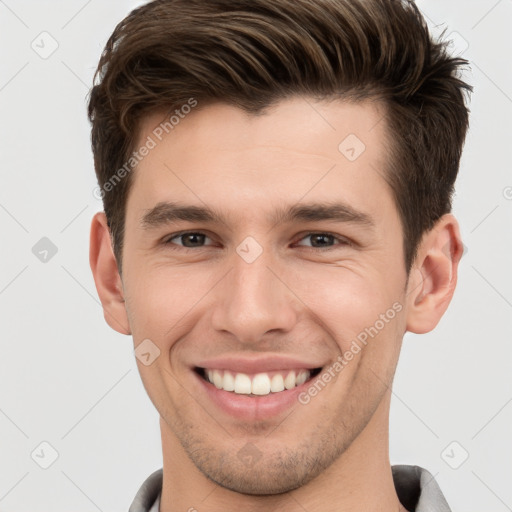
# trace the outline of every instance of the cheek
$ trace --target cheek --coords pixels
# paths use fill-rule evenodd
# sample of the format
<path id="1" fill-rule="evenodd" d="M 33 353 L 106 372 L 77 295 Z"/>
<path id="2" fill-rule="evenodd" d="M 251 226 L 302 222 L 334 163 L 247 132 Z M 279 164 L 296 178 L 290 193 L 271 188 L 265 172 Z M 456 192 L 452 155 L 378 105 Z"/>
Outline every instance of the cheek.
<path id="1" fill-rule="evenodd" d="M 400 322 L 403 307 L 402 276 L 391 271 L 387 273 L 376 271 L 374 267 L 366 272 L 358 272 L 343 268 L 326 267 L 311 273 L 308 279 L 314 281 L 315 285 L 304 287 L 302 298 L 304 302 L 326 329 L 336 341 L 342 352 L 349 350 L 354 340 L 360 340 L 362 345 L 371 338 L 388 339 L 390 343 L 394 343 Z"/>
<path id="2" fill-rule="evenodd" d="M 202 299 L 214 285 L 217 279 L 209 273 L 199 272 L 193 266 L 172 268 L 165 265 L 153 265 L 149 267 L 140 262 L 126 266 L 126 285 L 127 307 L 134 340 L 141 340 L 149 337 L 162 348 L 168 348 L 167 346 L 176 336 L 173 331 L 178 332 L 192 315 Z"/>

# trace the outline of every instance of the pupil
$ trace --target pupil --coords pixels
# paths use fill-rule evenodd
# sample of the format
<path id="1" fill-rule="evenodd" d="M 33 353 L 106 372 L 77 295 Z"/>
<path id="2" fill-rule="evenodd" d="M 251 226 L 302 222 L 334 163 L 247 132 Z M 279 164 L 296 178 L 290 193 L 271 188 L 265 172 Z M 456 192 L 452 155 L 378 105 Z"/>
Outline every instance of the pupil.
<path id="1" fill-rule="evenodd" d="M 190 235 L 185 235 L 184 238 L 185 241 L 199 237 L 200 241 L 202 240 L 204 243 L 204 241 L 201 237 L 205 238 L 203 237 L 206 235 L 198 234 L 188 234 Z M 192 240 L 192 246 L 198 245 L 197 243 L 195 244 Z M 187 246 L 186 242 L 185 245 Z"/>
<path id="2" fill-rule="evenodd" d="M 325 235 L 319 234 L 321 235 L 313 235 L 313 239 L 316 239 L 318 242 L 318 239 L 326 239 L 330 238 L 330 235 Z M 324 244 L 319 244 L 322 245 L 326 245 Z"/>

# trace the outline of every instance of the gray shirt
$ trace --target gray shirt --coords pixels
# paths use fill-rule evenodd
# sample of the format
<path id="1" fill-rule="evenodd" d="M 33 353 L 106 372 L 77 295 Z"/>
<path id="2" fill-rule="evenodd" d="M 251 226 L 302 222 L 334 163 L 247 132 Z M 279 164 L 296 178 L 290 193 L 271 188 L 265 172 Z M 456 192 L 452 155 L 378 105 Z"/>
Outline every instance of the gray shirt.
<path id="1" fill-rule="evenodd" d="M 393 465 L 392 470 L 393 479 L 398 497 L 403 506 L 410 512 L 450 512 L 450 509 L 437 483 L 431 473 L 419 466 L 403 465 Z M 159 469 L 149 476 L 138 491 L 132 504 L 128 512 L 159 512 L 160 499 L 162 486 L 163 470 Z"/>

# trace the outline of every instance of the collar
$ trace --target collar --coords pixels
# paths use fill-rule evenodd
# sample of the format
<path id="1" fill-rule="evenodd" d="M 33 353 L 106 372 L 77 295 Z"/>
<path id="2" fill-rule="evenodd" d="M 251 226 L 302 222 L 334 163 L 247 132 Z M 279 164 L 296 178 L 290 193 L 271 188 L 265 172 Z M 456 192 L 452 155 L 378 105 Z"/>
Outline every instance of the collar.
<path id="1" fill-rule="evenodd" d="M 394 465 L 391 469 L 396 491 L 400 502 L 411 512 L 451 512 L 447 502 L 434 478 L 430 472 L 420 466 L 404 465 Z M 159 512 L 160 501 L 163 478 L 163 469 L 159 469 L 151 474 L 145 481 L 137 493 L 130 507 L 128 512 Z"/>

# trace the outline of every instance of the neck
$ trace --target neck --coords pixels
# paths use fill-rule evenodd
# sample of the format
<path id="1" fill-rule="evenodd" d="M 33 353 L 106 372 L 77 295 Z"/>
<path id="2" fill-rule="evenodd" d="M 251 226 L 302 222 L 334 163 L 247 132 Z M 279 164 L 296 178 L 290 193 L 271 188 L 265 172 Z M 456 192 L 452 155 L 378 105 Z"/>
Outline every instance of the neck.
<path id="1" fill-rule="evenodd" d="M 335 462 L 309 483 L 289 492 L 277 495 L 244 495 L 222 487 L 209 479 L 196 468 L 167 424 L 160 419 L 163 453 L 163 484 L 160 508 L 160 512 L 194 511 L 199 512 L 220 512 L 244 510 L 250 512 L 304 512 L 337 512 L 344 511 L 377 510 L 384 512 L 408 512 L 400 505 L 394 486 L 388 452 L 389 438 L 389 408 L 391 392 L 388 391 L 368 424 L 350 446 Z"/>

